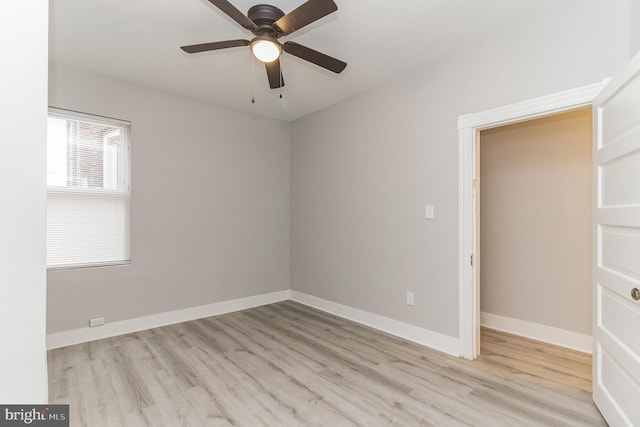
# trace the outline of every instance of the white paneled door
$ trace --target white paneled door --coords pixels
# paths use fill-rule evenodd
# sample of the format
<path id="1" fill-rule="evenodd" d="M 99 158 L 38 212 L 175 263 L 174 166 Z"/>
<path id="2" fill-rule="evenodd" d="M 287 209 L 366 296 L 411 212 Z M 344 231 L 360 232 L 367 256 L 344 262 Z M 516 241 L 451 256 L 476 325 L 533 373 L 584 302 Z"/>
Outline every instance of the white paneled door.
<path id="1" fill-rule="evenodd" d="M 595 207 L 594 220 L 594 300 L 593 399 L 610 426 L 640 426 L 640 55 L 637 55 L 618 76 L 607 85 L 594 101 L 595 144 L 594 151 Z"/>

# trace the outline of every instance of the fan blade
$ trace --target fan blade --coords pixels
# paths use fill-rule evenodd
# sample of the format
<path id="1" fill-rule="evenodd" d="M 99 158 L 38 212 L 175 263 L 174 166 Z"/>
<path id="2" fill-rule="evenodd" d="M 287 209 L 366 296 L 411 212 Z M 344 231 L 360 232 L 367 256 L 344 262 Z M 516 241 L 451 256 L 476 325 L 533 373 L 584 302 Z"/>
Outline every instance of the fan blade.
<path id="1" fill-rule="evenodd" d="M 208 1 L 218 8 L 244 28 L 253 32 L 258 29 L 257 25 L 250 19 L 227 0 L 210 0 Z"/>
<path id="2" fill-rule="evenodd" d="M 284 86 L 284 82 L 281 69 L 280 60 L 279 58 L 271 62 L 265 64 L 266 69 L 270 87 L 271 89 L 275 89 Z"/>
<path id="3" fill-rule="evenodd" d="M 244 46 L 247 46 L 251 43 L 247 40 L 238 39 L 236 40 L 231 40 L 215 42 L 184 46 L 180 46 L 182 50 L 190 54 L 221 49 Z"/>
<path id="4" fill-rule="evenodd" d="M 288 35 L 317 20 L 337 10 L 337 6 L 333 0 L 309 0 L 294 10 L 277 20 L 274 25 L 278 27 L 283 35 Z"/>
<path id="5" fill-rule="evenodd" d="M 304 60 L 308 61 L 335 73 L 340 73 L 346 68 L 347 64 L 344 62 L 307 47 L 291 41 L 287 41 L 283 46 L 285 52 L 298 57 Z"/>

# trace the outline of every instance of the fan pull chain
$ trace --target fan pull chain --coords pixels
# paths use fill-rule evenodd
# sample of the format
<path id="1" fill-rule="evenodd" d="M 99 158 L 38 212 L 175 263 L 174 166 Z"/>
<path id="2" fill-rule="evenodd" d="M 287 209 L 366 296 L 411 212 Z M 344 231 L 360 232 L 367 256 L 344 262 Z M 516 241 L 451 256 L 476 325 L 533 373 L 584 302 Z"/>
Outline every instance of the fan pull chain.
<path id="1" fill-rule="evenodd" d="M 251 79 L 251 88 L 252 94 L 251 103 L 255 105 L 255 59 L 251 51 L 249 51 L 250 53 L 252 66 Z"/>
<path id="2" fill-rule="evenodd" d="M 280 81 L 280 91 L 279 98 L 282 99 L 283 97 L 283 74 L 282 70 L 283 58 L 281 55 L 279 59 L 280 69 L 280 73 L 279 77 Z"/>

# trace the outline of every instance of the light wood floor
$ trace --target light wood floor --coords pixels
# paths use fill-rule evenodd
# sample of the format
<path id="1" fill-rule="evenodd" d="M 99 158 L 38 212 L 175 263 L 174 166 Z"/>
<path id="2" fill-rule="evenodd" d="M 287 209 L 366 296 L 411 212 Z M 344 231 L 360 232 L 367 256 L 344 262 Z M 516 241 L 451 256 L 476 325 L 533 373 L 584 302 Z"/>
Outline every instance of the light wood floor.
<path id="1" fill-rule="evenodd" d="M 590 391 L 590 356 L 488 330 L 482 333 L 482 355 L 477 361 L 468 361 L 448 356 L 293 302 L 289 301 L 244 311 L 49 351 L 49 381 L 51 403 L 70 403 L 71 426 L 244 426 L 248 427 L 323 426 L 504 426 L 606 426 L 591 400 Z"/>

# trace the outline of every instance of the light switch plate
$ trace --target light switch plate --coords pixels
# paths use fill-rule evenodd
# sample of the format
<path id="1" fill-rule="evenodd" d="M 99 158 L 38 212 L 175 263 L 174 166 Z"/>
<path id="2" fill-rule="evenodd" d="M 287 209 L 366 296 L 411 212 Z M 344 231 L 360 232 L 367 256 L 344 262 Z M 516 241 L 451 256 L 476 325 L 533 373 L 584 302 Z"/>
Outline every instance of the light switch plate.
<path id="1" fill-rule="evenodd" d="M 425 208 L 425 218 L 428 219 L 433 219 L 434 217 L 434 205 L 426 205 Z"/>
<path id="2" fill-rule="evenodd" d="M 406 293 L 407 301 L 407 305 L 414 306 L 415 304 L 415 302 L 414 293 L 409 291 Z"/>

